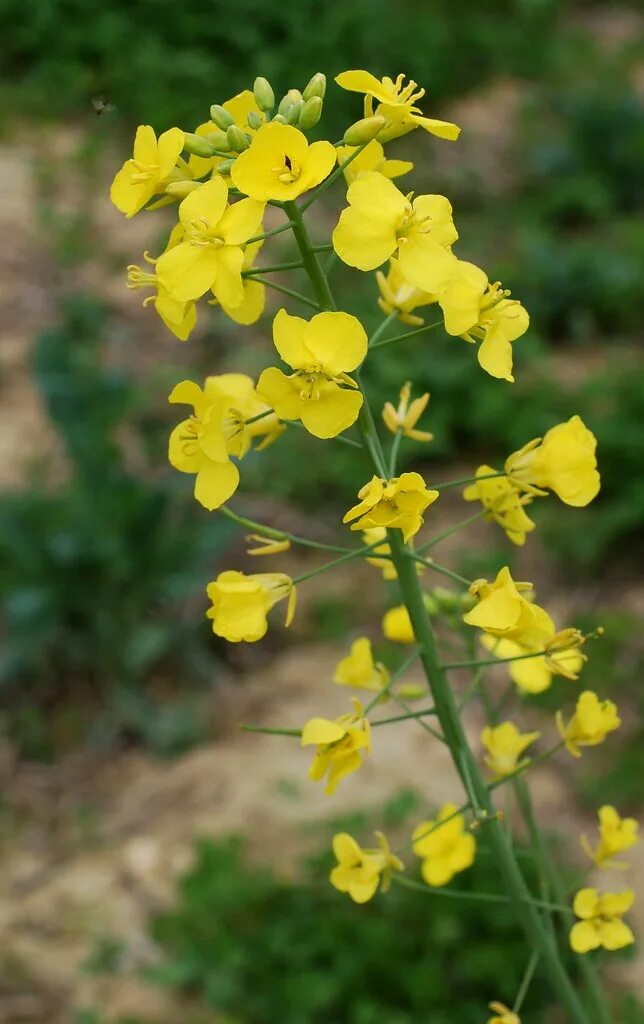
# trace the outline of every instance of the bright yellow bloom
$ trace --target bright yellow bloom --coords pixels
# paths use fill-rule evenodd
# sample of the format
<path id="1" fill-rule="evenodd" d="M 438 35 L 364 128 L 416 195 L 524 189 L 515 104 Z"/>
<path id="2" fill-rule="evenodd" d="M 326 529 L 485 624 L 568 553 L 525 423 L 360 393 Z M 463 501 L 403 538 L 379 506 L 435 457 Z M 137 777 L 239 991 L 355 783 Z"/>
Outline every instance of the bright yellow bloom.
<path id="1" fill-rule="evenodd" d="M 568 724 L 564 726 L 562 713 L 558 711 L 556 715 L 557 728 L 565 743 L 567 749 L 575 757 L 581 757 L 580 747 L 597 745 L 603 742 L 609 733 L 619 728 L 621 724 L 616 705 L 610 700 L 601 701 L 593 691 L 583 691 L 578 699 L 575 712 Z"/>
<path id="2" fill-rule="evenodd" d="M 213 605 L 206 614 L 212 621 L 213 633 L 231 642 L 255 642 L 263 638 L 268 629 L 267 614 L 280 600 L 287 599 L 286 626 L 290 625 L 295 610 L 296 592 L 291 578 L 283 573 L 246 574 L 232 569 L 219 574 L 216 580 L 207 585 L 207 594 Z"/>
<path id="3" fill-rule="evenodd" d="M 343 210 L 332 236 L 335 251 L 344 262 L 363 271 L 373 270 L 397 253 L 401 273 L 408 282 L 426 292 L 438 292 L 448 281 L 456 260 L 449 247 L 459 238 L 452 219 L 452 208 L 448 199 L 439 195 L 422 195 L 412 201 L 412 193 L 405 197 L 388 178 L 376 172 L 365 172 L 350 185 L 347 192 L 348 207 Z"/>
<path id="4" fill-rule="evenodd" d="M 638 833 L 639 823 L 633 818 L 622 818 L 614 807 L 605 804 L 598 811 L 600 840 L 594 851 L 586 836 L 582 834 L 581 841 L 582 847 L 589 857 L 593 860 L 597 867 L 606 868 L 626 869 L 630 866 L 622 861 L 612 859 L 617 855 L 631 848 L 639 842 Z"/>
<path id="5" fill-rule="evenodd" d="M 415 441 L 426 442 L 433 440 L 433 434 L 415 429 L 416 424 L 424 411 L 429 401 L 430 395 L 426 393 L 410 402 L 411 388 L 411 382 L 406 382 L 400 392 L 400 399 L 397 409 L 389 402 L 385 403 L 382 414 L 384 423 L 391 433 L 395 434 L 400 430 L 405 437 Z"/>
<path id="6" fill-rule="evenodd" d="M 478 604 L 463 616 L 463 622 L 479 628 L 493 636 L 515 640 L 523 644 L 541 644 L 541 648 L 554 635 L 555 631 L 551 618 L 544 609 L 526 599 L 522 593 L 531 591 L 532 585 L 528 583 L 515 583 L 507 566 L 499 571 L 494 582 L 490 584 L 485 580 L 475 580 L 469 591 L 477 598 Z"/>
<path id="7" fill-rule="evenodd" d="M 417 287 L 406 281 L 401 272 L 398 260 L 390 258 L 387 276 L 380 270 L 376 271 L 376 277 L 380 294 L 377 301 L 381 310 L 388 316 L 397 311 L 399 320 L 409 326 L 420 326 L 424 324 L 424 319 L 412 312 L 417 308 L 436 303 L 436 296 Z"/>
<path id="8" fill-rule="evenodd" d="M 370 900 L 379 888 L 384 892 L 389 888 L 392 871 L 404 871 L 404 864 L 391 850 L 383 833 L 375 832 L 380 847 L 373 849 L 362 849 L 350 834 L 344 833 L 336 834 L 333 839 L 333 850 L 338 863 L 330 874 L 330 882 L 338 891 L 349 894 L 355 903 L 364 903 Z"/>
<path id="9" fill-rule="evenodd" d="M 488 752 L 484 759 L 486 764 L 496 778 L 512 773 L 521 765 L 526 764 L 528 759 L 519 760 L 524 752 L 542 733 L 534 732 L 522 734 L 513 722 L 506 721 L 493 728 L 485 727 L 481 733 L 481 742 Z"/>
<path id="10" fill-rule="evenodd" d="M 447 140 L 456 140 L 460 133 L 460 128 L 452 123 L 422 116 L 422 112 L 413 104 L 425 95 L 425 90 L 419 87 L 411 80 L 404 86 L 405 76 L 401 74 L 394 80 L 385 76 L 380 80 L 367 71 L 353 70 L 341 73 L 335 80 L 340 87 L 349 91 L 365 94 L 364 117 L 383 116 L 387 122 L 377 137 L 384 142 L 408 133 L 419 126 L 434 135 Z M 378 103 L 375 112 L 372 104 L 375 99 Z"/>
<path id="11" fill-rule="evenodd" d="M 247 123 L 248 113 L 264 118 L 255 100 L 254 93 L 250 90 L 244 90 L 220 105 L 232 116 L 236 124 L 247 134 L 252 138 L 257 131 Z M 203 178 L 209 171 L 217 172 L 220 165 L 228 159 L 233 158 L 237 155 L 237 151 L 232 151 L 225 157 L 203 157 L 191 155 L 188 162 L 190 168 L 195 178 Z M 221 131 L 214 121 L 208 120 L 198 126 L 195 130 L 195 134 L 206 138 L 212 134 Z"/>
<path id="12" fill-rule="evenodd" d="M 586 656 L 578 649 L 585 639 L 577 630 L 565 630 L 554 634 L 550 640 L 546 640 L 545 634 L 537 635 L 528 643 L 486 635 L 481 636 L 481 644 L 498 659 L 520 658 L 521 660 L 507 662 L 507 668 L 511 679 L 522 692 L 531 693 L 540 693 L 551 687 L 553 675 L 559 675 L 570 680 L 576 680 L 586 660 Z"/>
<path id="13" fill-rule="evenodd" d="M 596 438 L 577 414 L 569 420 L 550 429 L 543 438 L 536 438 L 508 458 L 505 465 L 507 475 L 517 486 L 532 494 L 543 495 L 544 489 L 553 491 L 564 503 L 577 507 L 584 507 L 599 493 L 600 481 L 595 454 Z"/>
<path id="14" fill-rule="evenodd" d="M 570 944 L 574 952 L 582 954 L 601 947 L 610 951 L 618 950 L 632 944 L 635 940 L 632 930 L 621 918 L 630 909 L 634 901 L 634 893 L 630 889 L 620 893 L 607 893 L 601 894 L 595 888 L 583 888 L 576 893 L 573 906 L 575 914 L 580 920 L 572 928 L 570 934 Z"/>
<path id="15" fill-rule="evenodd" d="M 287 538 L 281 540 L 273 539 L 262 535 L 252 534 L 245 537 L 248 543 L 254 543 L 259 546 L 247 549 L 246 554 L 252 556 L 268 556 L 284 552 L 289 550 L 291 546 L 291 541 Z"/>
<path id="16" fill-rule="evenodd" d="M 363 400 L 355 382 L 348 374 L 360 365 L 367 352 L 367 336 L 361 324 L 354 316 L 341 312 L 321 312 L 308 321 L 289 314 L 281 308 L 273 321 L 273 340 L 279 356 L 296 371 L 290 377 L 274 366 L 263 371 L 258 382 L 258 392 L 283 420 L 300 420 L 310 433 L 320 438 L 334 437 L 352 425 L 358 416 Z"/>
<path id="17" fill-rule="evenodd" d="M 205 508 L 212 510 L 219 507 L 230 498 L 237 488 L 239 481 L 239 470 L 230 460 L 224 429 L 227 405 L 224 399 L 209 395 L 194 382 L 184 381 L 175 387 L 169 397 L 169 402 L 192 405 L 195 413 L 177 425 L 171 433 L 169 441 L 168 458 L 174 468 L 185 473 L 196 474 L 194 496 Z"/>
<path id="18" fill-rule="evenodd" d="M 242 193 L 256 200 L 266 201 L 271 200 L 290 201 L 319 184 L 329 175 L 336 161 L 336 153 L 332 144 L 326 141 L 320 141 L 309 144 L 305 135 L 293 126 L 271 121 L 258 130 L 249 148 L 238 156 L 231 170 L 231 177 L 234 184 Z"/>
<path id="19" fill-rule="evenodd" d="M 412 644 L 416 641 L 408 611 L 405 605 L 400 605 L 389 609 L 385 614 L 382 621 L 382 627 L 385 638 L 393 642 L 404 644 Z"/>
<path id="20" fill-rule="evenodd" d="M 260 281 L 250 278 L 242 278 L 243 297 L 241 303 L 232 307 L 222 302 L 221 306 L 226 315 L 237 323 L 246 326 L 256 323 L 264 311 L 266 286 Z M 243 255 L 242 272 L 253 268 L 256 257 L 263 244 L 262 240 L 245 246 Z M 220 304 L 215 297 L 209 304 L 214 305 Z"/>
<path id="21" fill-rule="evenodd" d="M 352 644 L 349 655 L 344 658 L 338 663 L 334 676 L 334 682 L 339 684 L 376 691 L 382 690 L 390 678 L 390 674 L 384 665 L 379 662 L 374 662 L 370 640 L 366 637 L 360 637 Z"/>
<path id="22" fill-rule="evenodd" d="M 387 533 L 384 527 L 375 527 L 362 531 L 362 540 L 365 545 L 372 545 L 379 541 L 383 541 L 373 548 L 372 554 L 365 559 L 369 564 L 381 570 L 385 580 L 393 580 L 397 578 L 397 573 L 393 561 L 388 557 L 384 557 L 391 554 L 390 546 L 387 540 Z"/>
<path id="23" fill-rule="evenodd" d="M 453 266 L 451 276 L 439 291 L 437 297 L 444 314 L 445 329 L 448 334 L 461 337 L 473 345 L 480 341 L 477 354 L 480 366 L 492 376 L 512 382 L 512 343 L 525 333 L 529 325 L 529 316 L 523 306 L 516 300 L 509 298 L 511 292 L 502 288 L 499 282 L 489 284 L 487 276 L 481 269 L 470 263 L 460 260 Z"/>
<path id="24" fill-rule="evenodd" d="M 184 302 L 175 298 L 160 284 L 155 270 L 144 270 L 139 266 L 131 264 L 127 267 L 128 275 L 127 287 L 131 289 L 150 288 L 154 289 L 154 294 L 146 297 L 143 302 L 143 306 L 154 305 L 155 310 L 170 331 L 181 341 L 186 341 L 196 325 L 197 317 L 194 301 Z M 146 252 L 143 257 L 148 263 L 153 264 L 157 262 Z M 178 244 L 178 239 L 173 242 L 169 243 L 167 251 L 174 244 Z"/>
<path id="25" fill-rule="evenodd" d="M 214 400 L 223 400 L 225 406 L 224 429 L 228 454 L 240 459 L 244 457 L 252 446 L 258 451 L 263 450 L 275 441 L 285 431 L 285 426 L 279 422 L 278 418 L 260 398 L 250 377 L 239 373 L 227 373 L 207 377 L 205 384 L 205 393 L 208 398 Z"/>
<path id="26" fill-rule="evenodd" d="M 418 532 L 423 523 L 422 512 L 440 496 L 438 491 L 428 489 L 419 473 L 408 472 L 387 481 L 375 476 L 358 491 L 359 503 L 350 509 L 343 518 L 344 524 L 355 520 L 349 529 L 354 530 L 375 527 L 396 528 L 402 530 L 405 543 Z"/>
<path id="27" fill-rule="evenodd" d="M 497 1001 L 493 1001 L 489 1003 L 489 1009 L 493 1012 L 494 1016 L 488 1019 L 487 1024 L 521 1024 L 520 1017 L 504 1004 Z"/>
<path id="28" fill-rule="evenodd" d="M 244 301 L 241 273 L 244 256 L 242 245 L 260 229 L 265 205 L 252 199 L 245 199 L 229 206 L 227 201 L 228 191 L 223 179 L 217 177 L 208 181 L 190 193 L 179 205 L 179 218 L 184 230 L 183 240 L 160 257 L 157 263 L 157 275 L 164 288 L 175 298 L 186 301 L 198 298 L 210 289 L 225 308 L 235 308 Z"/>
<path id="29" fill-rule="evenodd" d="M 371 752 L 371 742 L 370 725 L 364 714 L 362 706 L 357 699 L 353 698 L 354 711 L 333 720 L 314 718 L 308 721 L 302 731 L 301 746 L 314 744 L 317 749 L 308 774 L 313 781 L 319 781 L 328 773 L 327 783 L 325 793 L 331 795 L 343 777 L 359 769 L 363 756 Z"/>
<path id="30" fill-rule="evenodd" d="M 431 886 L 438 887 L 448 884 L 454 875 L 470 867 L 474 862 L 476 850 L 476 839 L 467 829 L 463 815 L 455 813 L 458 808 L 453 804 L 446 804 L 440 811 L 436 819 L 421 822 L 412 833 L 412 845 L 415 854 L 423 859 L 421 872 L 426 883 Z"/>
<path id="31" fill-rule="evenodd" d="M 182 166 L 177 166 L 184 143 L 184 132 L 178 128 L 173 128 L 163 133 L 158 140 L 151 125 L 138 126 L 134 142 L 133 157 L 126 161 L 116 175 L 111 185 L 110 196 L 114 205 L 129 218 L 141 210 L 154 195 L 165 191 L 165 186 L 171 182 L 192 177 L 185 162 L 181 161 Z"/>
<path id="32" fill-rule="evenodd" d="M 465 488 L 463 498 L 467 501 L 480 501 L 485 511 L 485 519 L 496 521 L 504 530 L 511 541 L 521 547 L 525 542 L 526 534 L 535 528 L 535 524 L 526 514 L 524 506 L 531 501 L 531 497 L 527 495 L 522 496 L 516 486 L 505 476 L 492 476 L 497 472 L 492 466 L 480 465 L 476 472 L 477 482 Z"/>
<path id="33" fill-rule="evenodd" d="M 346 182 L 350 184 L 361 174 L 367 171 L 376 171 L 391 179 L 397 178 L 410 172 L 414 166 L 412 162 L 385 158 L 383 146 L 374 138 L 351 161 L 343 171 Z M 347 160 L 359 147 L 342 145 L 336 148 L 338 163 L 340 164 Z"/>

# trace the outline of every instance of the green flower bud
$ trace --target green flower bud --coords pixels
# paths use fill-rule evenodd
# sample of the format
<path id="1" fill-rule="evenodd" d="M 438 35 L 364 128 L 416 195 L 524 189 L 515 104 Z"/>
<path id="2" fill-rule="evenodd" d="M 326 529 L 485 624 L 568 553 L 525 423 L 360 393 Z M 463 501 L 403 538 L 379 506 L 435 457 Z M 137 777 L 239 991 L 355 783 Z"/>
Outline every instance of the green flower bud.
<path id="1" fill-rule="evenodd" d="M 228 141 L 226 133 L 222 131 L 209 132 L 206 137 L 208 140 L 216 150 L 226 152 L 230 151 L 230 145 Z"/>
<path id="2" fill-rule="evenodd" d="M 300 112 L 298 127 L 305 130 L 314 127 L 320 119 L 324 102 L 320 96 L 315 95 L 307 99 Z"/>
<path id="3" fill-rule="evenodd" d="M 317 72 L 310 80 L 303 92 L 303 99 L 306 101 L 314 97 L 319 97 L 320 99 L 324 99 L 326 88 L 326 76 L 322 73 Z"/>
<path id="4" fill-rule="evenodd" d="M 235 123 L 231 114 L 222 106 L 214 103 L 210 108 L 210 116 L 212 120 L 221 130 L 226 131 L 229 127 Z"/>
<path id="5" fill-rule="evenodd" d="M 287 123 L 287 119 L 283 115 L 278 113 L 272 119 L 272 121 L 278 123 L 285 124 Z"/>
<path id="6" fill-rule="evenodd" d="M 215 148 L 213 144 L 208 138 L 191 133 L 185 133 L 184 138 L 184 149 L 190 154 L 206 158 L 213 156 Z"/>
<path id="7" fill-rule="evenodd" d="M 231 149 L 236 152 L 240 152 L 248 148 L 250 144 L 250 139 L 238 126 L 233 124 L 227 130 L 226 136 Z"/>
<path id="8" fill-rule="evenodd" d="M 287 119 L 294 102 L 294 99 L 288 92 L 281 100 L 278 107 L 278 114 Z"/>
<path id="9" fill-rule="evenodd" d="M 381 116 L 373 116 L 358 121 L 349 127 L 344 134 L 344 143 L 348 145 L 355 146 L 361 145 L 370 141 L 376 137 L 382 129 L 386 123 L 386 119 Z"/>
<path id="10" fill-rule="evenodd" d="M 261 117 L 258 113 L 254 111 L 250 111 L 247 116 L 247 120 L 248 126 L 252 129 L 257 130 L 261 126 L 263 122 Z"/>
<path id="11" fill-rule="evenodd" d="M 217 173 L 224 175 L 228 175 L 235 161 L 234 157 L 233 159 L 222 160 L 220 164 L 217 167 Z"/>
<path id="12" fill-rule="evenodd" d="M 293 103 L 289 110 L 288 114 L 286 116 L 287 124 L 296 125 L 299 123 L 300 115 L 304 105 L 302 99 L 296 99 Z"/>
<path id="13" fill-rule="evenodd" d="M 180 200 L 186 197 L 191 192 L 200 187 L 203 182 L 188 180 L 180 180 L 168 184 L 165 189 L 166 194 Z"/>
<path id="14" fill-rule="evenodd" d="M 255 80 L 253 90 L 256 103 L 260 110 L 264 112 L 269 111 L 275 106 L 275 97 L 273 89 L 267 79 L 262 77 L 257 77 Z"/>

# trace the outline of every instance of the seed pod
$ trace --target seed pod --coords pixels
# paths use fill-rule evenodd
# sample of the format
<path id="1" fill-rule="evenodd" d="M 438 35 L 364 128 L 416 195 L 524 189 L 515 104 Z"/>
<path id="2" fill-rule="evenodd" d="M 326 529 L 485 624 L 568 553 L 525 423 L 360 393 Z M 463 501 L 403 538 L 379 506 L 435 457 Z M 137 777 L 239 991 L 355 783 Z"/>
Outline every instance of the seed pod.
<path id="1" fill-rule="evenodd" d="M 185 133 L 184 138 L 184 149 L 189 153 L 196 156 L 207 158 L 213 156 L 215 147 L 211 141 L 206 137 L 191 133 Z"/>
<path id="2" fill-rule="evenodd" d="M 307 99 L 300 112 L 298 127 L 304 130 L 314 127 L 320 119 L 324 102 L 320 96 L 315 95 Z"/>
<path id="3" fill-rule="evenodd" d="M 226 136 L 231 150 L 237 152 L 241 152 L 246 149 L 247 149 L 250 144 L 250 138 L 236 125 L 231 125 L 227 130 Z"/>
<path id="4" fill-rule="evenodd" d="M 381 116 L 373 116 L 356 122 L 347 129 L 344 134 L 344 143 L 348 145 L 356 146 L 370 141 L 378 135 L 386 123 L 386 119 Z"/>
<path id="5" fill-rule="evenodd" d="M 210 115 L 212 120 L 221 130 L 226 131 L 229 127 L 235 123 L 231 114 L 222 106 L 218 104 L 213 104 L 210 108 Z"/>
<path id="6" fill-rule="evenodd" d="M 256 103 L 262 112 L 271 111 L 275 104 L 275 97 L 273 89 L 267 79 L 262 77 L 256 77 L 253 90 Z"/>
<path id="7" fill-rule="evenodd" d="M 306 101 L 314 97 L 319 97 L 320 99 L 324 99 L 326 88 L 326 76 L 322 73 L 318 72 L 310 80 L 303 92 L 303 99 Z"/>

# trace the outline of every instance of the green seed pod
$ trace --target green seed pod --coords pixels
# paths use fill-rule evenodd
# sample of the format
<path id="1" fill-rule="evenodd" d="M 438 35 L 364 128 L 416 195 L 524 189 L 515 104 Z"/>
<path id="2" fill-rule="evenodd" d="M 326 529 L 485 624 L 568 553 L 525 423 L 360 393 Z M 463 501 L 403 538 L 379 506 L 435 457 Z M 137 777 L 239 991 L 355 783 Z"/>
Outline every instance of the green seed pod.
<path id="1" fill-rule="evenodd" d="M 297 99 L 292 104 L 286 117 L 287 123 L 291 125 L 296 125 L 299 123 L 300 115 L 304 105 L 302 99 Z"/>
<path id="2" fill-rule="evenodd" d="M 303 92 L 303 99 L 306 101 L 314 97 L 319 97 L 320 99 L 324 99 L 326 88 L 326 76 L 322 73 L 318 72 L 310 80 Z"/>
<path id="3" fill-rule="evenodd" d="M 222 106 L 214 103 L 210 108 L 210 115 L 212 120 L 221 130 L 226 131 L 229 127 L 235 123 L 231 114 Z"/>
<path id="4" fill-rule="evenodd" d="M 208 138 L 191 133 L 185 133 L 184 138 L 184 149 L 189 153 L 201 157 L 207 158 L 213 156 L 215 147 L 212 142 Z"/>
<path id="5" fill-rule="evenodd" d="M 275 106 L 275 97 L 273 89 L 267 79 L 262 77 L 257 77 L 255 80 L 253 90 L 256 103 L 260 110 L 264 112 L 269 111 Z"/>
<path id="6" fill-rule="evenodd" d="M 320 119 L 324 102 L 320 96 L 315 95 L 307 99 L 300 112 L 299 118 L 298 127 L 304 130 L 314 127 Z"/>
<path id="7" fill-rule="evenodd" d="M 226 136 L 231 150 L 237 152 L 241 152 L 246 149 L 247 149 L 250 144 L 250 138 L 236 125 L 231 125 L 227 130 Z"/>
<path id="8" fill-rule="evenodd" d="M 356 146 L 370 141 L 378 135 L 386 123 L 386 119 L 381 116 L 373 116 L 358 121 L 349 127 L 344 134 L 344 141 L 346 145 Z"/>
<path id="9" fill-rule="evenodd" d="M 208 134 L 206 137 L 215 149 L 219 151 L 228 152 L 230 149 L 226 133 L 222 131 L 215 131 Z"/>
<path id="10" fill-rule="evenodd" d="M 250 111 L 247 116 L 247 123 L 250 128 L 256 130 L 260 128 L 263 122 L 261 116 L 255 111 Z"/>

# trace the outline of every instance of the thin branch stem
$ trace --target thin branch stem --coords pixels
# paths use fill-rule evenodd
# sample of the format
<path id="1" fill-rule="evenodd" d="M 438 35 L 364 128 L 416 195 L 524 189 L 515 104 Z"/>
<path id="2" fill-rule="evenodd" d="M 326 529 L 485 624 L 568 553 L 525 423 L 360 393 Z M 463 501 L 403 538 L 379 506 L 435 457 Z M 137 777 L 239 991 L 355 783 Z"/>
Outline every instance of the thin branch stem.
<path id="1" fill-rule="evenodd" d="M 247 240 L 246 245 L 261 241 L 279 234 L 291 229 L 293 225 L 289 219 L 286 223 L 262 233 L 252 237 Z"/>
<path id="2" fill-rule="evenodd" d="M 465 578 L 446 567 L 437 564 L 431 559 L 427 559 L 423 557 L 415 552 L 409 550 L 405 552 L 405 556 L 410 559 L 417 562 L 434 571 L 463 585 L 468 588 L 471 586 L 472 581 Z"/>
<path id="3" fill-rule="evenodd" d="M 276 291 L 295 299 L 300 302 L 315 310 L 319 310 L 319 306 L 316 301 L 296 291 L 271 280 L 262 280 L 262 283 L 266 286 Z"/>
<path id="4" fill-rule="evenodd" d="M 370 345 L 370 349 L 377 349 L 394 343 L 401 342 L 428 332 L 438 327 L 443 326 L 444 322 L 442 319 L 431 324 L 427 324 L 413 330 L 388 338 L 384 338 L 380 340 L 374 340 Z"/>
<path id="5" fill-rule="evenodd" d="M 346 553 L 353 553 L 354 549 L 320 542 L 285 531 L 273 528 L 236 513 L 225 505 L 219 508 L 219 512 L 234 522 L 263 536 L 280 541 L 288 539 L 292 543 L 324 551 Z"/>
<path id="6" fill-rule="evenodd" d="M 493 479 L 506 476 L 505 472 L 495 472 L 495 473 L 478 476 L 471 476 L 449 481 L 442 481 L 438 483 L 432 483 L 431 487 L 438 490 L 444 490 L 484 480 Z"/>
<path id="7" fill-rule="evenodd" d="M 242 278 L 256 277 L 265 274 L 298 269 L 302 269 L 303 265 L 302 261 L 298 260 L 294 260 L 272 265 L 256 267 L 242 272 Z"/>
<path id="8" fill-rule="evenodd" d="M 435 536 L 428 541 L 417 548 L 415 553 L 421 554 L 430 549 L 440 542 L 479 520 L 484 516 L 485 510 L 483 509 L 459 522 Z"/>

